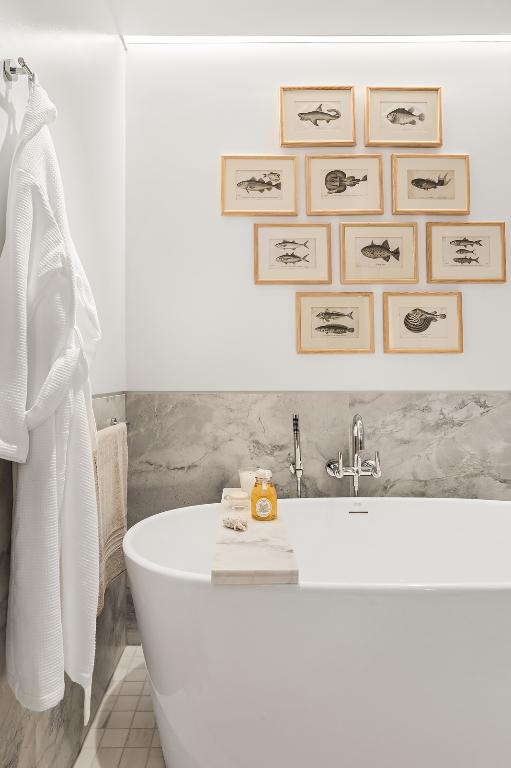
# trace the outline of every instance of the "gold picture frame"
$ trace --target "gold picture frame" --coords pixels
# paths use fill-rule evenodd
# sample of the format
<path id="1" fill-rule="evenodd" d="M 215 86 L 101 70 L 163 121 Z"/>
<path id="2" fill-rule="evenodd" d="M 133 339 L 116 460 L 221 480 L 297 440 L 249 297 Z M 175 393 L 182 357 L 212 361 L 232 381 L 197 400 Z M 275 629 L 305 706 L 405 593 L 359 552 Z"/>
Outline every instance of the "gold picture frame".
<path id="1" fill-rule="evenodd" d="M 411 214 L 466 215 L 470 213 L 470 167 L 469 154 L 396 153 L 391 155 L 392 197 L 392 214 Z M 461 185 L 457 183 L 447 190 L 450 181 L 455 180 L 457 173 L 463 174 L 465 178 Z M 416 174 L 423 173 L 423 177 L 411 178 Z M 440 200 L 445 200 L 444 205 L 439 205 Z"/>
<path id="2" fill-rule="evenodd" d="M 353 354 L 374 353 L 374 296 L 372 292 L 296 292 L 296 348 L 298 354 Z M 314 327 L 316 323 L 320 323 L 319 327 Z M 313 313 L 316 318 L 313 322 Z"/>
<path id="3" fill-rule="evenodd" d="M 280 107 L 280 142 L 282 147 L 334 146 L 354 146 L 356 142 L 355 103 L 355 86 L 341 86 L 325 85 L 323 86 L 281 86 L 279 99 Z M 306 109 L 312 104 L 320 102 L 316 122 L 314 118 L 316 110 L 312 106 L 310 111 L 298 114 L 300 120 L 292 122 L 290 98 L 298 93 L 304 97 L 304 103 L 310 102 Z M 339 99 L 334 101 L 327 97 L 337 91 Z M 347 106 L 349 111 L 346 120 L 342 119 L 343 111 Z M 342 121 L 338 127 L 335 122 L 339 117 Z M 330 108 L 326 107 L 324 102 L 333 104 Z M 313 135 L 313 125 L 316 130 L 317 135 Z M 340 138 L 335 138 L 336 128 Z M 306 94 L 309 98 L 305 99 Z"/>
<path id="4" fill-rule="evenodd" d="M 442 88 L 437 86 L 367 86 L 365 90 L 364 131 L 365 146 L 441 147 L 443 142 L 442 135 Z M 388 106 L 394 109 L 387 116 L 390 124 L 380 126 L 380 137 L 376 139 L 373 135 L 376 129 L 373 111 L 375 97 L 387 92 L 389 99 L 394 96 Z M 417 94 L 417 103 L 422 96 L 423 102 L 417 107 L 425 110 L 421 113 L 409 105 L 415 101 L 412 94 Z M 435 133 L 435 137 L 430 139 L 425 138 L 428 134 L 428 130 Z M 402 103 L 398 98 L 399 93 L 403 95 Z M 395 120 L 390 118 L 391 113 L 395 113 Z"/>
<path id="5" fill-rule="evenodd" d="M 298 164 L 297 157 L 293 155 L 222 155 L 221 160 L 221 214 L 227 216 L 296 216 L 298 212 Z"/>
<path id="6" fill-rule="evenodd" d="M 254 281 L 255 285 L 302 284 L 323 284 L 330 285 L 332 281 L 332 262 L 331 225 L 322 223 L 315 224 L 308 223 L 254 223 Z M 272 232 L 276 238 L 281 238 L 280 242 L 274 243 L 269 237 Z M 266 264 L 263 264 L 263 248 L 267 254 Z M 306 238 L 306 243 L 297 243 L 296 237 L 302 239 Z M 295 238 L 294 243 L 288 241 L 287 247 L 285 244 L 288 238 Z M 270 265 L 271 251 L 274 257 Z M 261 241 L 266 233 L 266 240 Z M 285 255 L 290 257 L 286 262 Z M 297 260 L 294 264 L 293 257 Z"/>
<path id="7" fill-rule="evenodd" d="M 418 252 L 418 226 L 416 222 L 348 222 L 339 224 L 340 246 L 340 271 L 342 284 L 416 284 L 419 279 Z M 348 253 L 347 240 L 351 230 L 358 231 L 371 242 L 365 246 L 369 248 L 374 244 L 374 239 L 379 240 L 384 239 L 381 244 L 375 243 L 382 251 L 382 255 L 369 255 L 366 269 L 366 276 L 364 276 L 364 268 L 357 264 L 354 254 Z M 400 261 L 399 269 L 403 269 L 404 276 L 399 276 L 399 270 L 394 268 L 397 260 L 395 255 L 396 245 Z M 398 234 L 402 229 L 403 235 Z M 407 252 L 411 249 L 411 254 Z"/>
<path id="8" fill-rule="evenodd" d="M 457 291 L 439 292 L 417 291 L 419 292 L 383 292 L 383 329 L 385 353 L 404 354 L 463 353 L 462 293 Z M 446 321 L 446 330 L 436 334 L 437 323 Z M 396 336 L 396 328 L 400 328 L 400 334 Z M 395 301 L 397 308 L 392 306 Z M 438 307 L 445 311 L 438 311 Z"/>
<path id="9" fill-rule="evenodd" d="M 355 154 L 309 155 L 305 156 L 306 172 L 306 209 L 307 215 L 326 215 L 330 216 L 383 214 L 384 210 L 383 170 L 382 154 L 357 153 Z M 354 192 L 341 199 L 332 197 L 333 192 L 323 192 L 329 174 L 349 174 L 351 170 L 355 170 L 361 175 L 348 185 L 336 184 L 341 191 L 340 195 L 353 188 Z M 360 184 L 367 184 L 366 207 L 358 207 L 360 203 L 354 203 L 352 207 L 334 207 L 333 203 L 362 199 L 362 196 L 354 195 Z M 332 166 L 329 171 L 321 166 Z M 319 206 L 322 199 L 324 207 Z M 340 165 L 344 167 L 335 168 Z M 343 178 L 339 177 L 338 182 Z"/>
<path id="10" fill-rule="evenodd" d="M 446 222 L 426 222 L 426 248 L 427 282 L 432 283 L 505 283 L 507 278 L 506 235 L 506 225 L 504 221 L 484 222 L 469 222 L 450 221 Z M 441 251 L 442 257 L 447 249 L 449 257 L 441 259 L 442 263 L 438 266 L 436 252 Z M 442 238 L 442 230 L 446 235 Z"/>

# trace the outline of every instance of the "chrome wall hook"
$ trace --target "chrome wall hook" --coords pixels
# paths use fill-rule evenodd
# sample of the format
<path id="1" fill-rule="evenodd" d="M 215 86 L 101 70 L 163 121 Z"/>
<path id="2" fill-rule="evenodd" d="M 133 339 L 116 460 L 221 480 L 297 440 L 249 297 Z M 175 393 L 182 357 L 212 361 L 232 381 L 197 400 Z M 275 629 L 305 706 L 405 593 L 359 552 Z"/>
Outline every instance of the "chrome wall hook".
<path id="1" fill-rule="evenodd" d="M 35 74 L 28 65 L 23 57 L 19 57 L 18 62 L 19 66 L 17 66 L 15 61 L 11 59 L 5 59 L 3 62 L 3 72 L 5 81 L 16 82 L 20 74 L 27 75 L 32 82 L 35 78 Z"/>

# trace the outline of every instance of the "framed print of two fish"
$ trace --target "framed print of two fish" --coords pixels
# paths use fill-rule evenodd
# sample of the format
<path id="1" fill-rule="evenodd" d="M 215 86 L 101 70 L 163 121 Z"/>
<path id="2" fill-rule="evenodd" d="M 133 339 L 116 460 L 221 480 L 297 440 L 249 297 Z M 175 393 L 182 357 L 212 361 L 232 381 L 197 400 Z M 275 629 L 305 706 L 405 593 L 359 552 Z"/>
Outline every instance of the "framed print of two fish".
<path id="1" fill-rule="evenodd" d="M 316 87 L 286 86 L 280 88 L 280 130 L 281 146 L 301 147 L 308 146 L 352 146 L 356 144 L 355 131 L 355 107 L 353 86 L 320 86 Z"/>
<path id="2" fill-rule="evenodd" d="M 296 332 L 298 353 L 374 353 L 374 302 L 372 293 L 342 292 L 297 292 L 296 297 Z"/>
<path id="3" fill-rule="evenodd" d="M 464 215 L 470 213 L 470 176 L 468 155 L 426 154 L 392 154 L 392 208 L 394 214 L 419 214 L 419 213 Z"/>
<path id="4" fill-rule="evenodd" d="M 383 195 L 382 155 L 377 154 L 350 154 L 348 155 L 318 155 L 306 156 L 306 183 L 307 215 L 315 215 L 383 214 Z"/>
<path id="5" fill-rule="evenodd" d="M 506 282 L 506 257 L 505 222 L 427 222 L 426 229 L 427 278 L 432 283 L 453 283 Z"/>
<path id="6" fill-rule="evenodd" d="M 221 157 L 221 209 L 223 215 L 298 215 L 297 162 L 296 156 L 257 155 L 230 155 Z"/>
<path id="7" fill-rule="evenodd" d="M 442 118 L 441 87 L 367 87 L 365 102 L 365 146 L 398 146 L 421 147 L 437 147 L 442 145 Z"/>
<path id="8" fill-rule="evenodd" d="M 391 293 L 383 292 L 384 353 L 463 353 L 462 302 L 461 292 L 409 292 Z"/>
<path id="9" fill-rule="evenodd" d="M 331 229 L 330 224 L 254 224 L 254 280 L 256 284 L 330 284 L 332 280 Z"/>

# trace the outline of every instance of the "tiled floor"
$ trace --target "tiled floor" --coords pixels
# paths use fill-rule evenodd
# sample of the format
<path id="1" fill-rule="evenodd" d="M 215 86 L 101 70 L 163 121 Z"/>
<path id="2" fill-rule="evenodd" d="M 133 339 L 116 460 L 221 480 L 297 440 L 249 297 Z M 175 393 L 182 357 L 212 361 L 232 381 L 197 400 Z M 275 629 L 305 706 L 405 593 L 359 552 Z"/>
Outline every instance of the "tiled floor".
<path id="1" fill-rule="evenodd" d="M 128 646 L 125 650 L 101 705 L 75 764 L 75 768 L 166 768 L 156 727 L 144 658 L 141 646 Z"/>

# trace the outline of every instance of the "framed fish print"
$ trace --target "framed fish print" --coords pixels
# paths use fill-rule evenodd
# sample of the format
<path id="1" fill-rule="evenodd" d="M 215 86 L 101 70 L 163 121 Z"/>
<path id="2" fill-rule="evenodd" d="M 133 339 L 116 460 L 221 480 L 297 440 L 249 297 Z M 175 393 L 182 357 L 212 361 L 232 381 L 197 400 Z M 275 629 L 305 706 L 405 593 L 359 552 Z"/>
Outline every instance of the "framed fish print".
<path id="1" fill-rule="evenodd" d="M 255 155 L 230 155 L 221 157 L 221 209 L 223 215 L 297 215 L 298 202 L 297 197 L 297 160 L 295 156 Z"/>
<path id="2" fill-rule="evenodd" d="M 374 306 L 372 293 L 342 292 L 298 292 L 296 296 L 296 319 L 297 353 L 374 353 Z"/>
<path id="3" fill-rule="evenodd" d="M 458 292 L 409 292 L 391 293 L 383 292 L 384 351 L 388 353 L 461 353 L 463 349 L 462 308 L 462 295 Z"/>
<path id="4" fill-rule="evenodd" d="M 341 283 L 418 283 L 418 260 L 417 223 L 380 223 L 353 222 L 340 225 L 341 271 Z"/>
<path id="5" fill-rule="evenodd" d="M 254 224 L 254 280 L 256 284 L 330 284 L 332 280 L 331 239 L 331 224 L 282 224 Z"/>
<path id="6" fill-rule="evenodd" d="M 392 154 L 392 201 L 394 214 L 421 214 L 425 213 L 465 215 L 470 212 L 470 188 L 469 159 L 468 155 L 425 154 Z"/>
<path id="7" fill-rule="evenodd" d="M 383 214 L 382 156 L 378 154 L 351 154 L 349 155 L 322 155 L 306 156 L 306 181 L 307 215 L 342 215 L 365 214 Z"/>
<path id="8" fill-rule="evenodd" d="M 365 99 L 365 146 L 398 146 L 421 147 L 437 147 L 442 145 L 442 90 L 438 87 L 367 87 Z"/>
<path id="9" fill-rule="evenodd" d="M 280 137 L 282 146 L 352 146 L 356 144 L 355 131 L 355 103 L 353 86 L 319 86 L 315 87 L 288 86 L 280 88 Z"/>
<path id="10" fill-rule="evenodd" d="M 437 283 L 451 283 L 506 282 L 506 255 L 505 222 L 427 222 L 426 227 L 427 275 L 428 282 Z"/>

